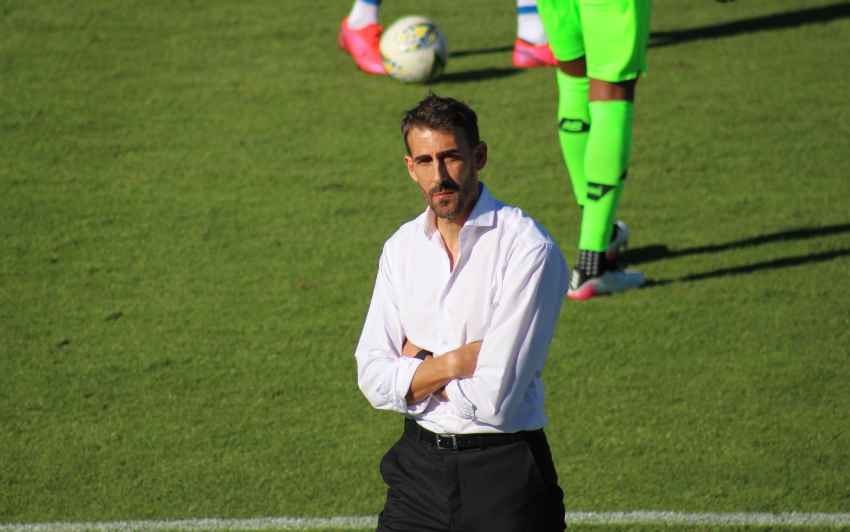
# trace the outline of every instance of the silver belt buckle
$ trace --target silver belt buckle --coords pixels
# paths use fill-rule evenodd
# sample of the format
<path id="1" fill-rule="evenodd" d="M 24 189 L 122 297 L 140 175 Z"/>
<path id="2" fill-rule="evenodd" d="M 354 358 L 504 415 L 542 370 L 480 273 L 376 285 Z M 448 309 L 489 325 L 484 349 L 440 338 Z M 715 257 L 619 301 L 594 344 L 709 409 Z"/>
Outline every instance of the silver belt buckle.
<path id="1" fill-rule="evenodd" d="M 452 434 L 436 434 L 436 445 L 437 449 L 442 450 L 457 450 L 457 442 L 456 435 Z"/>

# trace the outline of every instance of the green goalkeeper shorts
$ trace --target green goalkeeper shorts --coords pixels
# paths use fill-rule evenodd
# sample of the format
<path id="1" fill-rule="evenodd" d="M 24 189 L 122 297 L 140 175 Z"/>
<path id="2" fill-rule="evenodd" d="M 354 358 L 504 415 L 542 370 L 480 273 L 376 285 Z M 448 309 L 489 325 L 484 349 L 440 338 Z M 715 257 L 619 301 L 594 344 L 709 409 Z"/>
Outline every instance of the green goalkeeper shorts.
<path id="1" fill-rule="evenodd" d="M 635 79 L 646 70 L 646 51 L 650 32 L 651 0 L 538 0 L 538 9 L 554 56 L 560 61 L 572 61 L 585 55 L 588 77 L 614 83 Z"/>

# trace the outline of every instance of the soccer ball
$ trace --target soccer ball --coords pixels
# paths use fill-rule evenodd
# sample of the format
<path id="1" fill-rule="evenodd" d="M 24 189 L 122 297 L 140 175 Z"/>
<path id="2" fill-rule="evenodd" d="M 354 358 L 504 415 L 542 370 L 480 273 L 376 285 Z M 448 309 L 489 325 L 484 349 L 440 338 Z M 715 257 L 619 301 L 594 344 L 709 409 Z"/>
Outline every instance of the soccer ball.
<path id="1" fill-rule="evenodd" d="M 408 16 L 399 19 L 389 26 L 380 39 L 380 51 L 386 72 L 394 78 L 404 82 L 415 83 L 423 83 L 434 79 L 440 75 L 445 67 L 448 55 L 446 37 L 431 20 L 422 16 Z"/>

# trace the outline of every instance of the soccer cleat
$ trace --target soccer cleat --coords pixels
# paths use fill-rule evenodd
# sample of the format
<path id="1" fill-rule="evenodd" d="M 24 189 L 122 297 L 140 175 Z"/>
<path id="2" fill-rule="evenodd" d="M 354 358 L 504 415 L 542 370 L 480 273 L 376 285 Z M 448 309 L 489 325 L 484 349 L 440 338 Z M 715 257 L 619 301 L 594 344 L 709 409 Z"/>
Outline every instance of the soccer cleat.
<path id="1" fill-rule="evenodd" d="M 348 18 L 342 20 L 338 37 L 338 45 L 351 55 L 359 69 L 369 74 L 382 75 L 386 74 L 381 56 L 379 47 L 380 37 L 383 30 L 383 26 L 376 24 L 371 24 L 356 30 L 348 27 Z"/>
<path id="2" fill-rule="evenodd" d="M 522 69 L 552 66 L 557 66 L 557 62 L 547 42 L 536 46 L 524 40 L 516 38 L 514 45 L 512 60 L 514 67 Z"/>
<path id="3" fill-rule="evenodd" d="M 618 257 L 621 251 L 628 247 L 629 231 L 627 226 L 624 222 L 617 220 L 614 225 L 614 229 L 612 235 L 609 245 L 606 251 L 606 259 L 611 263 L 616 263 Z"/>
<path id="4" fill-rule="evenodd" d="M 591 277 L 575 267 L 571 274 L 570 283 L 567 295 L 568 299 L 583 301 L 599 295 L 612 294 L 639 287 L 645 283 L 645 277 L 641 272 L 625 270 L 609 270 L 596 277 Z"/>

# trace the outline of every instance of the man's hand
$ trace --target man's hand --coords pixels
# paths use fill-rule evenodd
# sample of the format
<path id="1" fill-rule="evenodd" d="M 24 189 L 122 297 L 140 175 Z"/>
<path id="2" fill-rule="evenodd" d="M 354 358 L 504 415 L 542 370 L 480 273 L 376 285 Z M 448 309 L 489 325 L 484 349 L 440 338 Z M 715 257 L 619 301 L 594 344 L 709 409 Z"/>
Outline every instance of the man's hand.
<path id="1" fill-rule="evenodd" d="M 449 357 L 449 366 L 453 378 L 468 378 L 473 375 L 477 366 L 478 356 L 483 341 L 478 340 L 464 345 L 456 349 L 445 354 L 444 356 Z"/>
<path id="2" fill-rule="evenodd" d="M 437 358 L 429 355 L 415 373 L 407 394 L 407 401 L 409 405 L 415 403 L 434 393 L 439 400 L 446 401 L 449 399 L 445 393 L 445 384 L 454 379 L 471 377 L 476 369 L 478 357 L 482 341 L 476 341 L 464 345 Z M 402 348 L 402 356 L 414 357 L 420 351 L 420 347 L 405 339 Z"/>
<path id="3" fill-rule="evenodd" d="M 478 355 L 481 347 L 482 341 L 478 340 L 464 345 L 443 355 L 446 359 L 447 368 L 453 378 L 468 378 L 472 376 L 477 366 Z M 414 357 L 423 349 L 412 343 L 409 339 L 405 338 L 402 348 L 402 355 L 407 356 Z"/>
<path id="4" fill-rule="evenodd" d="M 476 341 L 464 345 L 459 348 L 444 355 L 448 360 L 451 373 L 457 378 L 469 378 L 474 374 L 476 367 L 482 341 Z M 450 400 L 444 386 L 433 393 L 438 400 L 445 402 Z"/>

